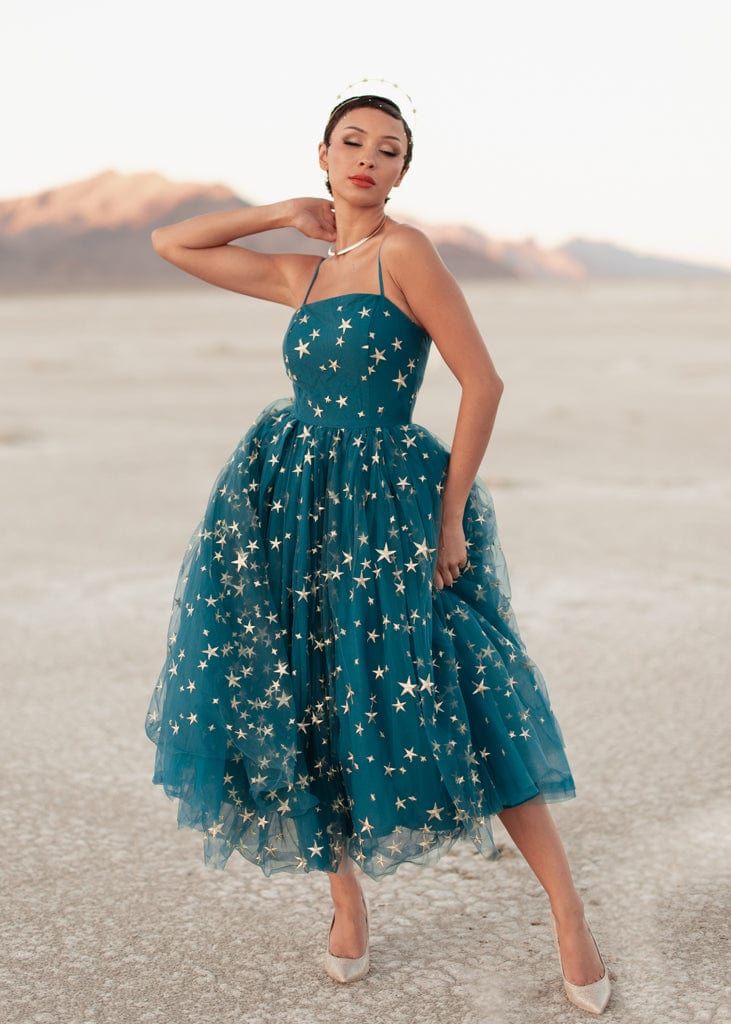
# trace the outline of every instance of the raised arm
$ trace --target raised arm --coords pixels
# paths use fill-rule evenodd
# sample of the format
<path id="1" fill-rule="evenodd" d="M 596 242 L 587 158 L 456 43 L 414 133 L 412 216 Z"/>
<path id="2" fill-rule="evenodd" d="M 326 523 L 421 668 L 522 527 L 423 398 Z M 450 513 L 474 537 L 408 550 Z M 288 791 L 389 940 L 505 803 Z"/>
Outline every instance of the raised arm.
<path id="1" fill-rule="evenodd" d="M 296 306 L 315 257 L 293 253 L 264 254 L 232 243 L 236 239 L 276 228 L 295 227 L 310 237 L 331 240 L 334 236 L 334 221 L 328 200 L 313 198 L 294 198 L 270 204 L 200 215 L 179 222 L 154 229 L 151 234 L 152 245 L 158 255 L 182 270 L 218 287 L 289 306 Z"/>

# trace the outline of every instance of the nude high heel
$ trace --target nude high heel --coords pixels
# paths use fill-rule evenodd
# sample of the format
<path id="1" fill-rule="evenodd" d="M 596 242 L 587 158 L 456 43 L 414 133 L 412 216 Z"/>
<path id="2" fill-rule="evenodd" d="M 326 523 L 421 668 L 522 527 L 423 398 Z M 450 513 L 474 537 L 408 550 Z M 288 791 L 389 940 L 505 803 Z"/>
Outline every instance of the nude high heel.
<path id="1" fill-rule="evenodd" d="M 325 957 L 325 968 L 328 975 L 337 981 L 345 983 L 360 980 L 369 972 L 369 908 L 365 893 L 361 892 L 362 898 L 365 910 L 366 922 L 366 946 L 363 955 L 357 958 L 336 956 L 330 952 L 330 936 L 335 918 L 335 910 L 333 912 Z"/>
<path id="2" fill-rule="evenodd" d="M 556 922 L 553 913 L 551 913 L 554 941 L 558 955 L 564 987 L 569 1001 L 579 1008 L 598 1015 L 603 1012 L 610 998 L 611 988 L 608 970 L 599 950 L 587 921 L 588 928 L 604 969 L 603 975 L 595 981 L 584 985 L 579 985 L 572 983 L 567 980 L 563 971 Z"/>

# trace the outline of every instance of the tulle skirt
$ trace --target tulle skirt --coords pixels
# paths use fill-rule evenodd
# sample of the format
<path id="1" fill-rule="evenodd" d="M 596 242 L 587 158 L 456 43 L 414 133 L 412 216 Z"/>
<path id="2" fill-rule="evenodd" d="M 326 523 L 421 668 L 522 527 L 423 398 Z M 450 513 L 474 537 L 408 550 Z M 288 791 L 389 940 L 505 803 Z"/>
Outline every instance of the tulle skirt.
<path id="1" fill-rule="evenodd" d="M 492 497 L 478 476 L 470 490 L 463 521 L 469 561 L 454 584 L 439 591 L 433 583 L 439 532 L 440 500 L 449 460 L 449 447 L 427 428 L 415 423 L 359 429 L 318 425 L 296 418 L 291 398 L 276 398 L 261 411 L 220 470 L 182 560 L 173 599 L 165 658 L 146 713 L 145 731 L 156 746 L 153 781 L 177 804 L 177 824 L 202 831 L 205 864 L 222 869 L 235 850 L 269 876 L 275 872 L 336 871 L 345 852 L 372 878 L 387 876 L 403 862 L 433 863 L 459 839 L 468 838 L 488 860 L 501 856 L 493 837 L 490 816 L 536 797 L 550 802 L 576 796 L 562 734 L 542 674 L 525 649 L 511 605 L 508 571 L 498 536 Z"/>

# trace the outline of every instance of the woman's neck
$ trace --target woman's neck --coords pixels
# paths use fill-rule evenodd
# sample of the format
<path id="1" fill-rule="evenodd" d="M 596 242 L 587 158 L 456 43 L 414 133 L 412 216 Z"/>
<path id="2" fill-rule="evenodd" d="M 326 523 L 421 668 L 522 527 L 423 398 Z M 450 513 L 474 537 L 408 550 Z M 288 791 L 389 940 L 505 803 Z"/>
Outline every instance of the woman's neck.
<path id="1" fill-rule="evenodd" d="M 340 251 L 375 233 L 384 226 L 388 218 L 384 214 L 382 209 L 374 215 L 373 211 L 356 211 L 348 210 L 338 213 L 337 208 L 335 214 L 337 239 L 332 243 L 332 247 L 335 251 L 333 255 L 339 255 Z"/>

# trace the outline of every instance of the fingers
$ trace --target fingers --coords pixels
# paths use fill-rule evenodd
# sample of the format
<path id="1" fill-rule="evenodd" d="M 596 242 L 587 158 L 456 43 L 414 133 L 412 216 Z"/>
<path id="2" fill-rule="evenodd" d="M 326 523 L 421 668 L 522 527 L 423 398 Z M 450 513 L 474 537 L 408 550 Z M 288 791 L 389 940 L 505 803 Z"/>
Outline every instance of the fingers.
<path id="1" fill-rule="evenodd" d="M 435 574 L 435 583 L 439 591 L 445 586 L 452 586 L 458 575 L 456 576 L 445 566 L 439 566 Z"/>
<path id="2" fill-rule="evenodd" d="M 460 569 L 464 568 L 467 564 L 466 557 L 462 562 L 440 563 L 435 573 L 434 583 L 439 591 L 445 586 L 452 586 L 460 577 Z"/>

